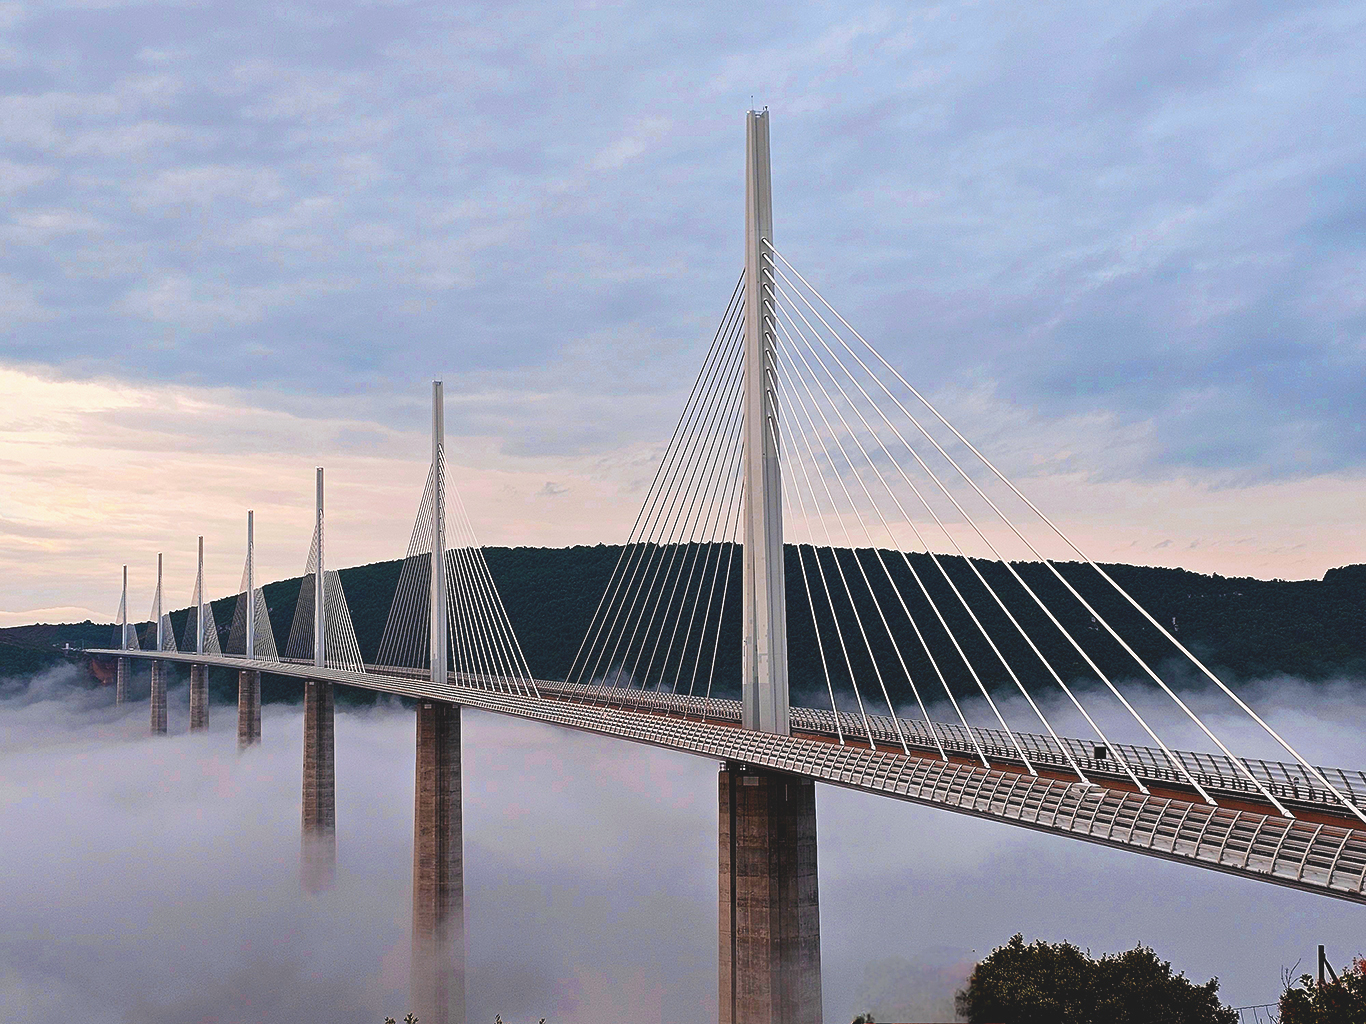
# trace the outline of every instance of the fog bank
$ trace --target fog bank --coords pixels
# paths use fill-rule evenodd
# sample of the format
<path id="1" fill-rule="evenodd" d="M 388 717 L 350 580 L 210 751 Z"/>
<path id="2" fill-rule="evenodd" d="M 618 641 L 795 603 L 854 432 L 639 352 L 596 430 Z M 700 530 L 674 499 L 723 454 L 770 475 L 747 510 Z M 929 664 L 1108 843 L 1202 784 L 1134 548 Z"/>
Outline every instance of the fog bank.
<path id="1" fill-rule="evenodd" d="M 338 884 L 329 894 L 307 898 L 298 889 L 301 716 L 297 707 L 267 705 L 261 747 L 239 756 L 235 746 L 235 707 L 214 705 L 209 733 L 189 737 L 184 689 L 171 691 L 171 736 L 149 737 L 145 702 L 115 708 L 110 690 L 86 691 L 64 670 L 0 688 L 0 1017 L 115 1022 L 370 1022 L 406 1012 L 412 813 L 413 716 L 397 705 L 337 712 Z M 637 1022 L 701 1023 L 715 1020 L 715 762 L 466 710 L 463 717 L 469 1016 L 470 1021 Z M 947 999 L 969 961 L 1014 934 L 1073 941 L 1098 953 L 1148 943 L 1197 981 L 1218 974 L 1226 1002 L 1269 1002 L 1278 995 L 1280 967 L 1309 961 L 1321 941 L 1338 962 L 1359 951 L 1366 908 L 880 798 L 821 786 L 818 796 L 823 970 L 827 1021 L 846 1021 L 863 1009 L 892 1021 L 911 999 Z M 1344 683 L 1325 688 L 1270 684 L 1258 695 L 1271 717 L 1335 762 L 1363 764 L 1359 686 Z"/>

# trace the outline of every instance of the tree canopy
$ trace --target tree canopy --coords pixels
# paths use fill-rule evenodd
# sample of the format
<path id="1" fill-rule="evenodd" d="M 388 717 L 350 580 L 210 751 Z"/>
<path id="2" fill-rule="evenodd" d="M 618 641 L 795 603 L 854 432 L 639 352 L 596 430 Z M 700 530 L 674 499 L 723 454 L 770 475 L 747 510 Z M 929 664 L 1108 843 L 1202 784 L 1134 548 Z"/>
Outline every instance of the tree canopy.
<path id="1" fill-rule="evenodd" d="M 1320 985 L 1309 975 L 1302 975 L 1298 987 L 1287 987 L 1281 998 L 1279 1005 L 1281 1024 L 1366 1024 L 1366 960 L 1359 957 L 1335 979 Z"/>
<path id="2" fill-rule="evenodd" d="M 1018 933 L 1008 943 L 996 949 L 975 967 L 966 987 L 956 998 L 957 1012 L 970 1022 L 996 1022 L 1000 1024 L 1238 1024 L 1237 1012 L 1221 1005 L 1217 997 L 1217 978 L 1202 985 L 1190 981 L 1145 946 L 1095 959 L 1071 943 L 1025 942 Z"/>

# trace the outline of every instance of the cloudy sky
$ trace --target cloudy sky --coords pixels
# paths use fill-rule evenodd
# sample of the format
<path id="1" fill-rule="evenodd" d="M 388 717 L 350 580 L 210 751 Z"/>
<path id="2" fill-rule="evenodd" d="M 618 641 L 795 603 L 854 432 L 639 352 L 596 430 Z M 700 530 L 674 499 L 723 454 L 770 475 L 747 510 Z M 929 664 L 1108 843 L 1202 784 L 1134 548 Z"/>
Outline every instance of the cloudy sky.
<path id="1" fill-rule="evenodd" d="M 776 244 L 907 376 L 936 397 L 1100 557 L 1298 579 L 1366 557 L 1363 404 L 1366 4 L 1337 3 L 748 4 L 125 3 L 93 2 L 0 2 L 0 572 L 0 622 L 113 616 L 120 563 L 133 563 L 135 606 L 148 603 L 155 552 L 167 551 L 169 591 L 190 595 L 194 535 L 208 536 L 211 589 L 231 592 L 240 573 L 243 510 L 255 507 L 265 575 L 296 574 L 306 557 L 312 466 L 328 466 L 332 551 L 342 564 L 401 554 L 423 480 L 428 380 L 446 379 L 452 463 L 485 542 L 552 544 L 622 540 L 741 264 L 744 112 L 752 103 L 772 109 Z"/>
<path id="2" fill-rule="evenodd" d="M 337 720 L 338 883 L 323 897 L 302 896 L 298 885 L 301 716 L 298 706 L 267 705 L 261 746 L 240 757 L 235 750 L 235 708 L 214 705 L 208 734 L 188 735 L 187 690 L 171 689 L 169 738 L 147 735 L 145 672 L 135 680 L 140 700 L 115 708 L 109 688 L 90 692 L 63 670 L 35 680 L 0 681 L 0 817 L 11 840 L 0 846 L 0 1017 L 112 1024 L 261 1023 L 372 1024 L 403 1013 L 408 973 L 414 727 L 412 713 L 395 707 L 340 711 Z M 462 721 L 470 1021 L 567 1024 L 705 1024 L 716 1019 L 716 763 L 703 759 L 466 710 Z M 866 1009 L 887 1020 L 951 1019 L 947 1012 L 904 1013 L 912 995 L 948 997 L 968 963 L 1013 935 L 1072 941 L 1099 955 L 1147 943 L 1197 982 L 1219 976 L 1223 1000 L 1239 1006 L 1276 1000 L 1283 966 L 1309 970 L 1320 942 L 1339 966 L 1361 951 L 1361 906 L 822 785 L 817 793 L 825 1019 L 844 1022 Z M 1364 698 L 1359 686 L 1284 687 L 1261 702 L 1274 724 L 1313 738 L 1325 764 L 1366 762 L 1360 729 L 1344 726 Z M 1246 726 L 1210 708 L 1212 723 L 1233 733 Z M 1164 727 L 1183 739 L 1180 722 L 1156 706 Z"/>

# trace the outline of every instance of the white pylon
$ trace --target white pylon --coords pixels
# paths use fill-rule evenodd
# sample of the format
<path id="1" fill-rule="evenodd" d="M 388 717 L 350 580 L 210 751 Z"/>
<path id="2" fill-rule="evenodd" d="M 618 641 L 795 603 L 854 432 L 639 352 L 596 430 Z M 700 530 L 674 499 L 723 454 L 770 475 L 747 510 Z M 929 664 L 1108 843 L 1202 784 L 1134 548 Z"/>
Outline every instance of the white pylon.
<path id="1" fill-rule="evenodd" d="M 444 485 L 444 406 L 443 383 L 438 380 L 432 384 L 432 425 L 433 527 L 431 565 L 430 636 L 431 682 L 442 684 L 448 682 L 448 649 L 449 639 L 447 614 L 445 490 Z"/>
<path id="2" fill-rule="evenodd" d="M 128 572 L 127 564 L 122 569 L 122 592 L 119 615 L 121 629 L 120 634 L 120 648 L 124 650 L 132 649 L 129 641 L 130 627 L 127 610 Z"/>
<path id="3" fill-rule="evenodd" d="M 768 111 L 748 111 L 746 157 L 746 202 L 744 403 L 743 673 L 742 684 L 743 724 L 746 728 L 785 735 L 790 732 L 780 454 L 778 443 L 778 410 L 769 369 L 776 366 L 776 339 L 769 310 L 774 298 L 768 270 L 772 237 L 772 211 Z"/>
<path id="4" fill-rule="evenodd" d="M 165 649 L 165 641 L 163 625 L 162 597 L 163 569 L 163 554 L 158 552 L 157 582 L 155 596 L 156 650 L 161 651 Z"/>
<path id="5" fill-rule="evenodd" d="M 253 562 L 254 552 L 253 511 L 248 509 L 247 516 L 246 596 L 245 637 L 245 655 L 248 660 L 255 659 L 255 624 L 256 612 L 254 582 L 254 566 Z"/>
<path id="6" fill-rule="evenodd" d="M 319 466 L 316 471 L 316 515 L 317 557 L 314 578 L 314 666 L 324 667 L 326 655 L 325 638 L 325 626 L 326 622 L 325 607 L 324 540 L 324 470 Z"/>
<path id="7" fill-rule="evenodd" d="M 195 645 L 195 654 L 204 654 L 205 632 L 204 567 L 204 539 L 202 535 L 198 537 L 198 561 L 196 595 L 197 602 Z"/>

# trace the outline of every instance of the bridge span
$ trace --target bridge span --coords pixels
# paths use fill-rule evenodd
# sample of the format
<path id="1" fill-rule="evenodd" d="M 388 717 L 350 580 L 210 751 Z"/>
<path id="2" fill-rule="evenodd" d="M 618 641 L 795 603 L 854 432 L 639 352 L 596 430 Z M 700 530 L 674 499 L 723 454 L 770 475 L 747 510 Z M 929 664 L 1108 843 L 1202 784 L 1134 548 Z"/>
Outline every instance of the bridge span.
<path id="1" fill-rule="evenodd" d="M 126 566 L 116 648 L 89 652 L 117 659 L 117 700 L 125 701 L 130 662 L 152 662 L 151 730 L 165 733 L 167 668 L 189 666 L 192 731 L 208 726 L 208 668 L 238 672 L 238 746 L 261 743 L 260 674 L 297 678 L 304 692 L 303 881 L 309 888 L 330 885 L 335 863 L 334 687 L 349 686 L 415 700 L 412 1009 L 425 1024 L 458 1024 L 465 1019 L 460 709 L 466 707 L 688 753 L 718 761 L 718 982 L 719 1024 L 819 1024 L 822 1019 L 815 788 L 820 782 L 1356 903 L 1366 903 L 1366 773 L 1315 766 L 1164 624 L 1064 533 L 836 311 L 774 246 L 767 110 L 747 114 L 745 266 L 627 541 L 562 682 L 534 678 L 458 492 L 447 483 L 442 382 L 433 382 L 431 470 L 378 647 L 363 657 L 338 573 L 327 568 L 322 469 L 317 469 L 314 531 L 287 641 L 278 648 L 253 561 L 253 517 L 248 511 L 246 566 L 226 642 L 204 593 L 204 547 L 180 644 L 162 602 L 160 559 L 150 627 L 140 636 L 129 616 Z M 1169 666 L 1216 691 L 1285 752 L 1285 762 L 1238 757 L 1169 682 Z M 1137 680 L 1195 724 L 1217 753 L 1172 750 L 1127 694 Z M 1029 687 L 1059 692 L 1093 732 L 1089 740 L 1058 735 Z M 801 672 L 826 686 L 829 710 L 790 706 L 788 650 L 801 644 Z M 1014 729 L 992 692 L 1017 692 L 1044 731 Z M 1111 712 L 1152 745 L 1114 743 L 1104 730 Z M 990 729 L 969 723 L 960 695 L 972 692 L 995 719 Z M 941 690 L 957 721 L 931 722 L 925 693 Z"/>
<path id="2" fill-rule="evenodd" d="M 482 679 L 458 673 L 439 685 L 412 670 L 372 668 L 364 672 L 236 657 L 98 649 L 90 654 L 215 667 L 327 682 L 424 701 L 435 701 L 605 735 L 740 765 L 754 765 L 803 779 L 934 807 L 1360 903 L 1366 903 L 1366 829 L 1357 828 L 1332 797 L 1303 780 L 1295 785 L 1296 766 L 1255 761 L 1296 812 L 1295 819 L 1279 816 L 1240 775 L 1209 760 L 1201 781 L 1225 797 L 1218 806 L 1205 804 L 1167 768 L 1150 772 L 1148 794 L 1142 794 L 1113 767 L 1107 779 L 1098 760 L 1089 787 L 1060 769 L 1039 768 L 1037 776 L 1010 762 L 1007 747 L 991 768 L 972 762 L 965 752 L 942 761 L 929 745 L 906 754 L 895 745 L 893 728 L 883 725 L 885 745 L 874 749 L 852 736 L 840 745 L 828 712 L 793 707 L 791 736 L 741 728 L 739 702 L 715 698 L 687 698 L 638 690 L 536 681 L 536 696 L 516 691 L 513 680 Z M 1321 768 L 1335 778 L 1356 779 L 1355 797 L 1365 791 L 1363 773 Z"/>

